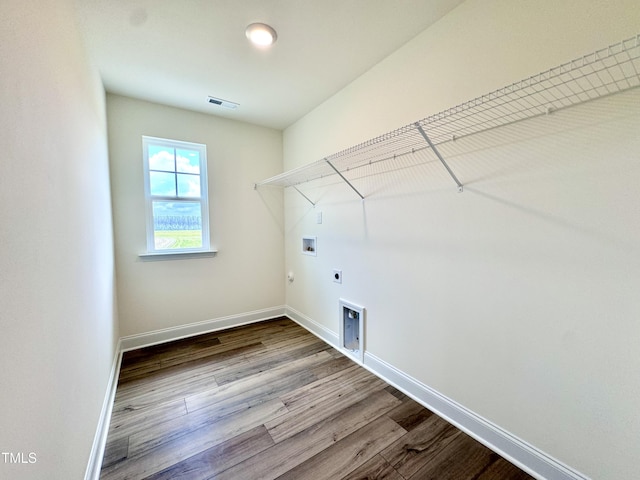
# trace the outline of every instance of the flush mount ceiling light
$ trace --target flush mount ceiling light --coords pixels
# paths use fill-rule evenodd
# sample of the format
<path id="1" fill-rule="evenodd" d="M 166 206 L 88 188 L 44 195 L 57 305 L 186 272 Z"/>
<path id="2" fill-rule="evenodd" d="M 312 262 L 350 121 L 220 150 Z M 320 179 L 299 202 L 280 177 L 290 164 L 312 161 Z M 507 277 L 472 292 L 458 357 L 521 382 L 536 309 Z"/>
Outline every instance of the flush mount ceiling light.
<path id="1" fill-rule="evenodd" d="M 253 23 L 247 27 L 245 32 L 248 39 L 255 45 L 259 47 L 267 47 L 271 45 L 276 41 L 277 37 L 276 31 L 268 25 L 261 23 Z"/>

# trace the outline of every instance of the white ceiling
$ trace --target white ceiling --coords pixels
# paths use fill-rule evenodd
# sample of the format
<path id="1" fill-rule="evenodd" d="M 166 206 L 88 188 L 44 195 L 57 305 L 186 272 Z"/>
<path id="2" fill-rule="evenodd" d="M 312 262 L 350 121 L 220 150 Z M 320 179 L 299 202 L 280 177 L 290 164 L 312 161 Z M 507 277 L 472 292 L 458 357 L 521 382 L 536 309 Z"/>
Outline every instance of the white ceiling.
<path id="1" fill-rule="evenodd" d="M 106 90 L 110 92 L 280 129 L 289 126 L 457 6 L 463 0 L 76 0 L 81 25 L 91 58 L 100 71 Z M 278 32 L 278 41 L 268 50 L 260 50 L 249 44 L 244 33 L 246 26 L 254 22 L 268 23 Z M 236 111 L 227 110 L 206 102 L 209 95 L 241 104 Z"/>

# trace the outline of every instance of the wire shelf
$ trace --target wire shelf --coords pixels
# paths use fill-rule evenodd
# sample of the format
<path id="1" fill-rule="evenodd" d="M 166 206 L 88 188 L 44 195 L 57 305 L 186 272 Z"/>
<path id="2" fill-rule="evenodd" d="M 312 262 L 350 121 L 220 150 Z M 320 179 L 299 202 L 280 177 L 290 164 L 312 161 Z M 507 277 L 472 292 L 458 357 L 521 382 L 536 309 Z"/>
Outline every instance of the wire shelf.
<path id="1" fill-rule="evenodd" d="M 538 116 L 640 86 L 640 35 L 630 38 L 484 95 L 334 154 L 328 157 L 259 182 L 256 187 L 269 185 L 287 187 L 338 174 L 348 183 L 343 174 L 361 167 L 392 159 L 430 148 L 440 158 L 436 146 L 446 142 Z M 442 158 L 442 163 L 450 170 Z"/>

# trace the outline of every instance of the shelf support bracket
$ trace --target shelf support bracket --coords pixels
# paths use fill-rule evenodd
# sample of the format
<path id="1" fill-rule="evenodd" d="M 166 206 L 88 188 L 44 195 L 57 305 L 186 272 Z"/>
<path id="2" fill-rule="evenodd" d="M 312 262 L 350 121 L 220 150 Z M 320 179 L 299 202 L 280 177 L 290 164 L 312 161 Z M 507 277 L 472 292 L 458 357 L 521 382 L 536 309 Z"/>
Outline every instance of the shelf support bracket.
<path id="1" fill-rule="evenodd" d="M 294 185 L 292 185 L 293 188 L 312 205 L 315 207 L 316 204 L 312 201 L 303 193 Z"/>
<path id="2" fill-rule="evenodd" d="M 445 168 L 458 187 L 458 192 L 463 192 L 463 185 L 458 179 L 446 162 L 440 153 L 430 139 L 418 121 L 415 125 L 417 129 L 428 144 L 429 146 Z"/>
<path id="3" fill-rule="evenodd" d="M 364 196 L 345 178 L 342 174 L 329 160 L 325 158 L 325 162 L 340 176 L 342 180 L 350 186 L 362 200 L 364 200 Z"/>

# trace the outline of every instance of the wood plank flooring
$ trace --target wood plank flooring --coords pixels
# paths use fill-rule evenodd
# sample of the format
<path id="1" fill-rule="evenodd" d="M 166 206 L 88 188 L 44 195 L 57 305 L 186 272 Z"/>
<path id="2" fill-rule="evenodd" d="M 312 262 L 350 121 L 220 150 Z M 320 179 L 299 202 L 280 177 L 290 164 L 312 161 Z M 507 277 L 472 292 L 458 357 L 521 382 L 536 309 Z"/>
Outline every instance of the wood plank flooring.
<path id="1" fill-rule="evenodd" d="M 253 480 L 257 479 L 398 480 L 528 480 L 532 478 L 442 419 L 362 368 L 290 320 L 282 318 L 124 353 L 100 479 L 195 480 Z"/>

